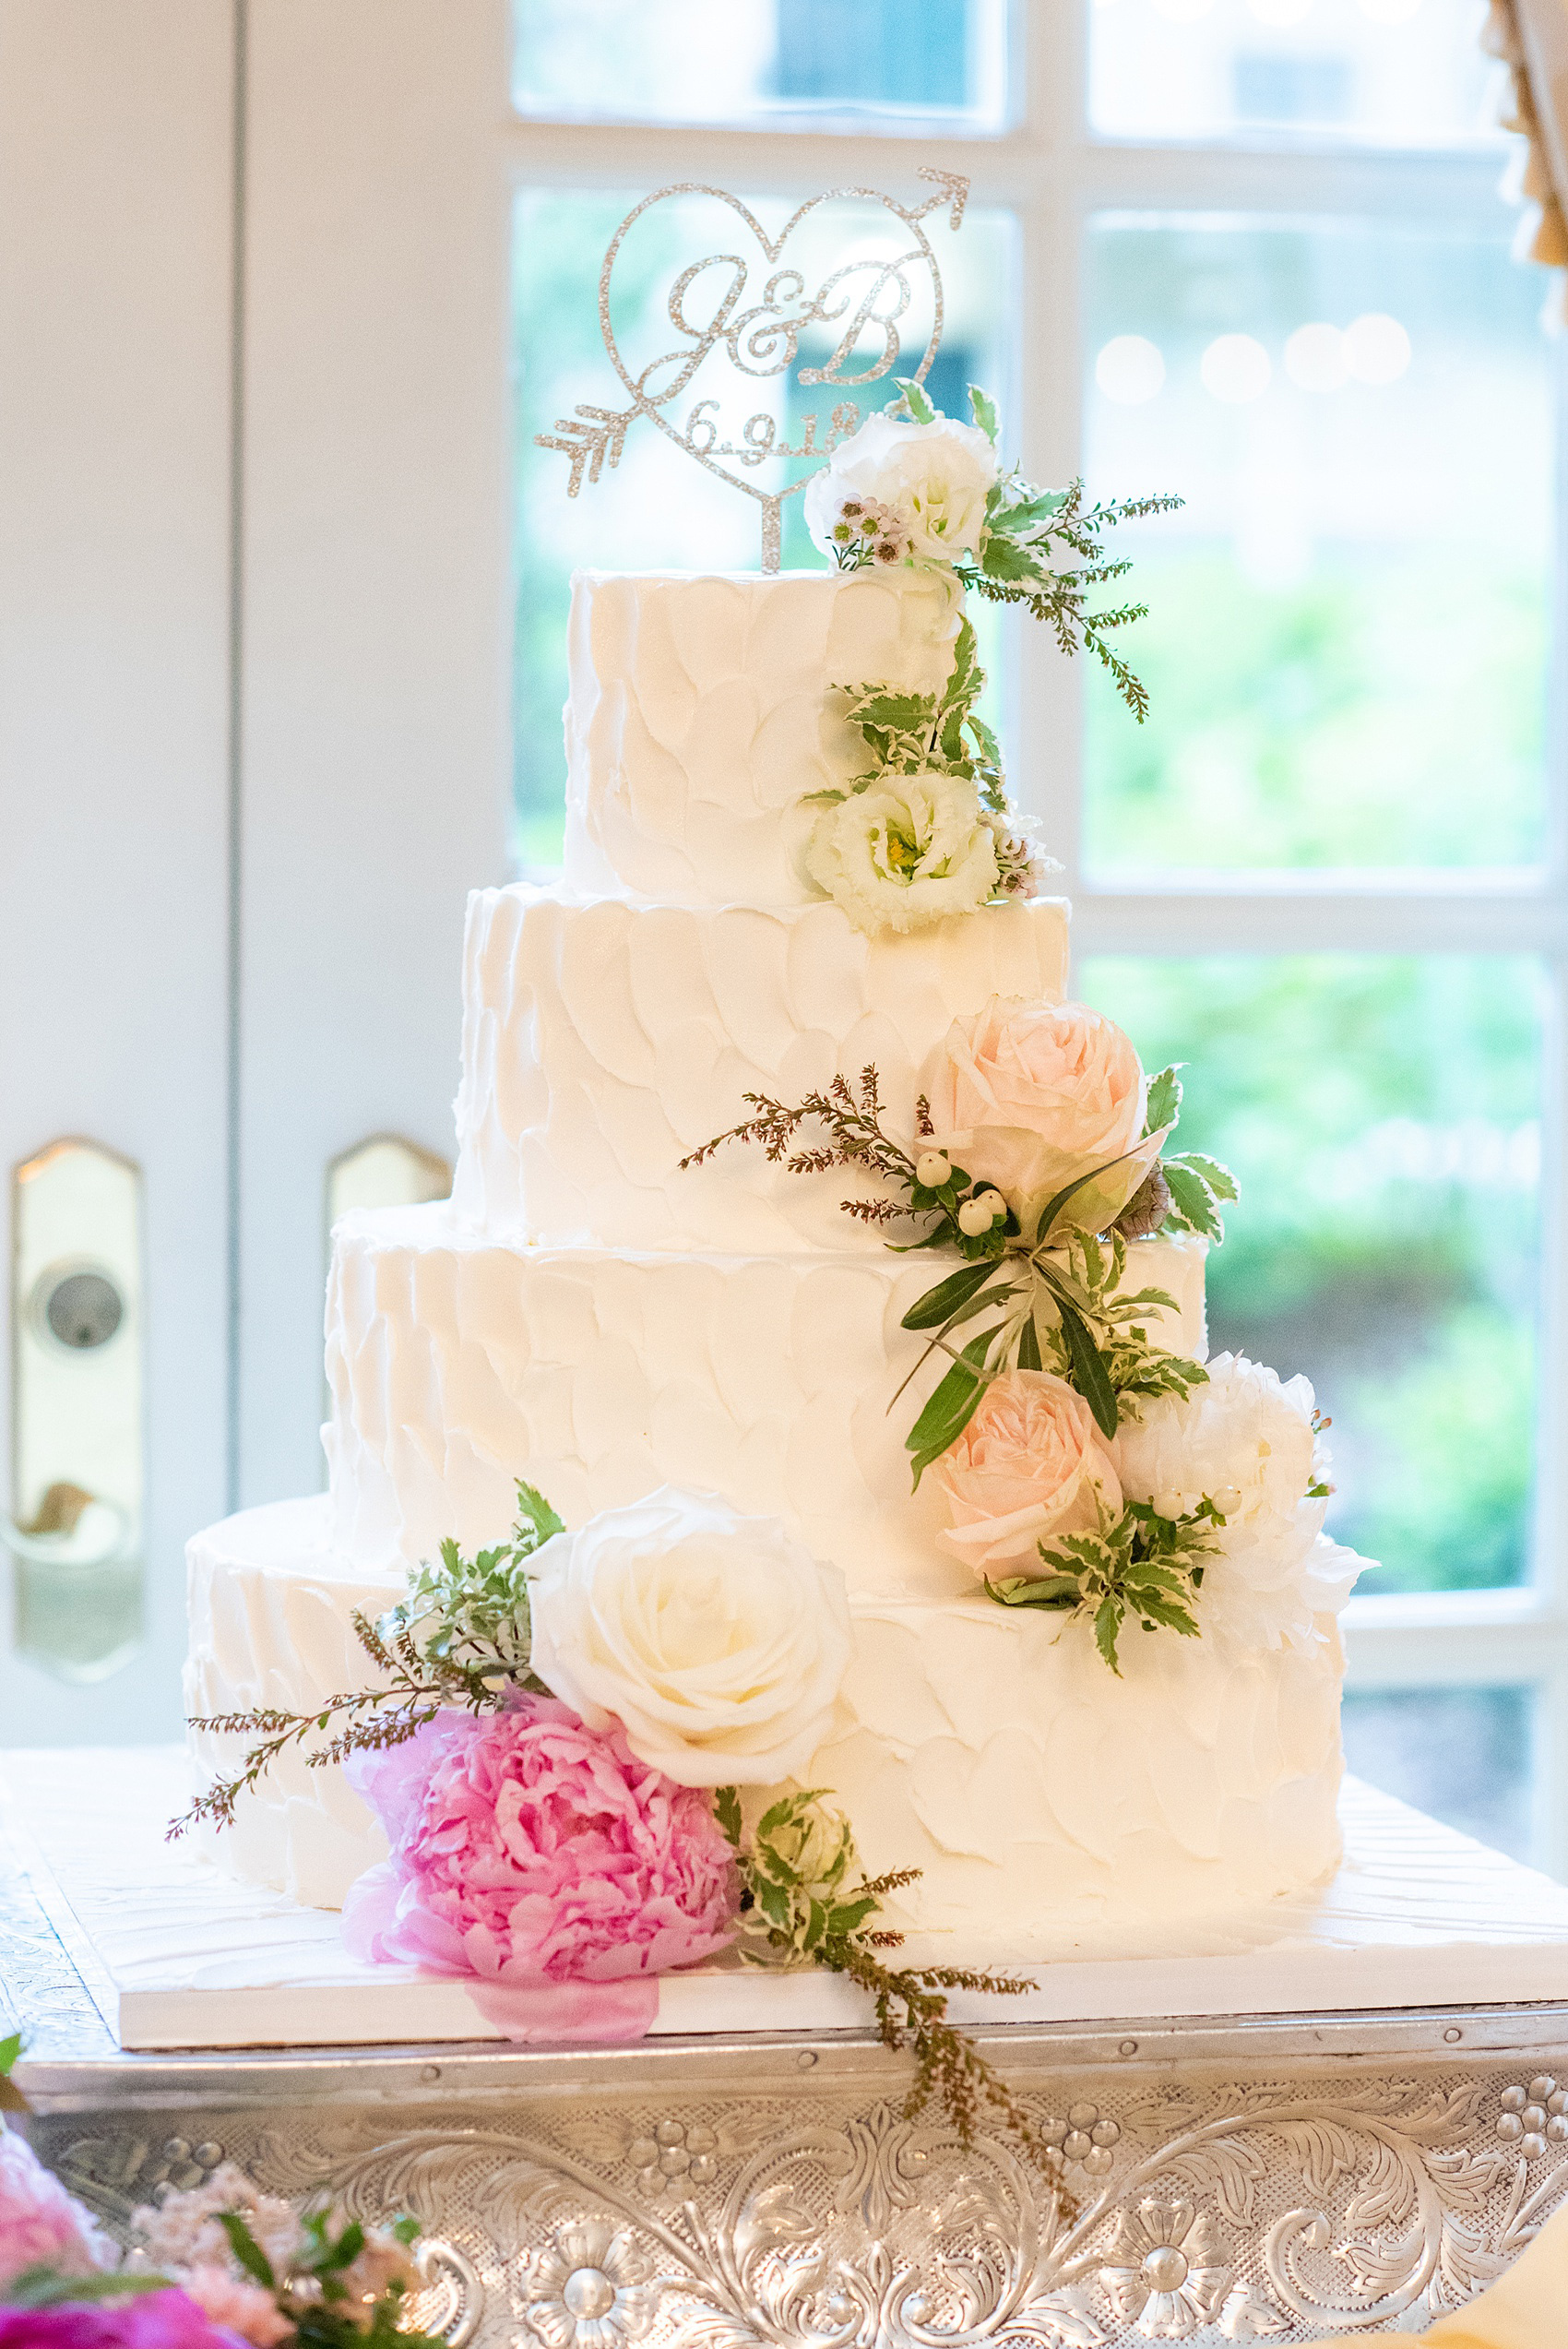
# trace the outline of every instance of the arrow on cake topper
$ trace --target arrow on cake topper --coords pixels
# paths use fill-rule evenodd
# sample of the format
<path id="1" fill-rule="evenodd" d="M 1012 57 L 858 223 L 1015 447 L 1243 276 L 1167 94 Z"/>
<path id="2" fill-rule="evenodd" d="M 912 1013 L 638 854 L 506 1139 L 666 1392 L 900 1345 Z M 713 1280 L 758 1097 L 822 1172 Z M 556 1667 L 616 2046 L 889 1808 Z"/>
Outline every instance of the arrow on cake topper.
<path id="1" fill-rule="evenodd" d="M 567 455 L 570 498 L 619 465 L 629 425 L 643 414 L 696 462 L 755 500 L 762 508 L 762 569 L 779 568 L 783 507 L 863 420 L 852 398 L 837 401 L 826 422 L 815 409 L 800 416 L 800 440 L 792 446 L 773 409 L 754 411 L 734 433 L 723 424 L 721 396 L 708 395 L 677 408 L 710 356 L 725 352 L 736 372 L 756 380 L 794 375 L 795 385 L 851 387 L 881 380 L 899 365 L 901 323 L 928 279 L 932 325 L 911 378 L 922 384 L 940 347 L 944 315 L 941 272 L 921 221 L 944 208 L 949 229 L 960 228 L 969 187 L 965 175 L 926 168 L 918 174 L 934 186 L 919 205 L 904 206 L 881 192 L 856 186 L 831 189 L 801 203 L 776 236 L 769 236 L 746 204 L 728 191 L 698 183 L 675 183 L 645 197 L 621 222 L 605 255 L 599 283 L 599 314 L 606 352 L 631 404 L 618 410 L 582 402 L 535 443 Z M 612 287 L 618 257 L 634 224 L 667 199 L 707 197 L 729 208 L 755 245 L 755 253 L 714 252 L 683 268 L 668 292 L 665 314 L 683 340 L 634 372 L 620 350 L 611 315 Z M 853 199 L 877 206 L 907 229 L 914 242 L 888 254 L 864 248 L 821 274 L 813 292 L 802 268 L 778 264 L 796 233 L 823 205 Z M 797 479 L 772 488 L 746 476 L 767 465 L 814 459 Z M 814 328 L 837 339 L 822 364 L 800 366 L 802 340 Z M 744 302 L 754 261 L 760 256 L 769 272 L 755 300 Z"/>

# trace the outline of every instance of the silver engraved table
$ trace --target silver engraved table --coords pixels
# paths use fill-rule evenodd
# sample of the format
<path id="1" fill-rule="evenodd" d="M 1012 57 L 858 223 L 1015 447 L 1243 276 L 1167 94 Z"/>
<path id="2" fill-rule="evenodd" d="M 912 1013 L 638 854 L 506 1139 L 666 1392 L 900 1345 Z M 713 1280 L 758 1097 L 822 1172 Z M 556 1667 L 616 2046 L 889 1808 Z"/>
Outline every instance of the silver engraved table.
<path id="1" fill-rule="evenodd" d="M 832 2349 L 965 2349 L 969 2343 L 1079 2349 L 1157 2340 L 1294 2343 L 1394 2325 L 1413 2334 L 1474 2293 L 1521 2248 L 1568 2187 L 1568 2004 L 1338 2016 L 1010 2027 L 987 2034 L 987 2046 L 1063 2146 L 1078 2214 L 1059 2226 L 1048 2193 L 999 2138 L 964 2152 L 939 2119 L 903 2120 L 901 2068 L 862 2033 L 750 2034 L 571 2054 L 473 2047 L 122 2054 L 18 1866 L 0 1872 L 0 2002 L 29 2021 L 33 2041 L 20 2071 L 40 2150 L 113 2226 L 165 2180 L 185 2186 L 231 2155 L 270 2189 L 298 2197 L 328 2188 L 363 2214 L 412 2210 L 430 2237 L 432 2284 L 420 2314 L 452 2341 L 610 2349 L 630 2343 L 815 2344 Z"/>
<path id="2" fill-rule="evenodd" d="M 319 2010 L 366 2040 L 365 2015 L 429 2016 L 445 2034 L 418 2044 L 181 2049 L 185 2017 L 269 2017 L 267 2036 L 322 1996 L 320 1917 L 169 1855 L 165 1788 L 148 1827 L 151 1756 L 4 1757 L 14 1802 L 0 1818 L 0 2034 L 18 2022 L 30 2033 L 19 2079 L 40 2150 L 113 2228 L 165 2182 L 195 2184 L 223 2157 L 296 2200 L 329 2189 L 365 2217 L 410 2211 L 421 2220 L 431 2263 L 420 2319 L 456 2344 L 790 2343 L 814 2349 L 1099 2349 L 1163 2339 L 1196 2343 L 1351 2338 L 1376 2328 L 1417 2333 L 1491 2281 L 1568 2191 L 1568 1893 L 1382 1798 L 1387 1836 L 1352 1841 L 1303 1977 L 1290 1936 L 1254 1958 L 1275 1980 L 1343 1981 L 1360 2012 L 1257 2013 L 1097 2023 L 1036 2019 L 976 2031 L 1061 2151 L 1075 2209 L 1059 2214 L 1050 2189 L 1000 2134 L 965 2151 L 935 2111 L 911 2123 L 906 2065 L 857 2028 L 681 2030 L 617 2049 L 517 2050 L 455 2034 L 450 2009 L 374 2005 L 358 2013 L 346 1978 Z M 1350 1986 L 1401 1985 L 1410 2006 L 1376 2005 Z"/>

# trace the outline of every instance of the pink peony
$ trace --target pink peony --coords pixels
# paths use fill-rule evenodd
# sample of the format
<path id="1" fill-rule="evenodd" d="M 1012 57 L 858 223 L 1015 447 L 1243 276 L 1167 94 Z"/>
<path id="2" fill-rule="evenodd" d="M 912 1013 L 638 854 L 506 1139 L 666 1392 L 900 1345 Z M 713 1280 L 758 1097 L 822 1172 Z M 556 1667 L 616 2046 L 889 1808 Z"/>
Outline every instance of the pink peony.
<path id="1" fill-rule="evenodd" d="M 1048 1006 L 993 997 L 983 1013 L 953 1023 L 927 1088 L 937 1137 L 970 1175 L 1003 1191 L 1028 1236 L 1046 1200 L 1091 1169 L 1115 1165 L 1101 1182 L 1087 1184 L 1063 1211 L 1063 1219 L 1089 1231 L 1106 1228 L 1143 1181 L 1164 1137 L 1141 1139 L 1146 1091 L 1142 1067 L 1129 1038 L 1112 1022 L 1083 1004 Z"/>
<path id="2" fill-rule="evenodd" d="M 1026 1573 L 1038 1565 L 1037 1546 L 1040 1539 L 1093 1529 L 1103 1516 L 1112 1521 L 1122 1517 L 1123 1503 L 1115 1466 L 1086 1401 L 1054 1374 L 1019 1369 L 994 1379 L 964 1432 L 930 1471 L 946 1499 L 951 1527 L 938 1538 L 980 1579 L 1006 1569 Z"/>
<path id="3" fill-rule="evenodd" d="M 353 1955 L 474 1978 L 485 1989 L 481 2007 L 517 2038 L 640 2036 L 657 2011 L 657 1975 L 707 1956 L 732 1938 L 739 1907 L 732 1854 L 702 1790 L 680 1787 L 633 1755 L 619 1726 L 593 1732 L 557 1699 L 523 1696 L 504 1712 L 481 1716 L 445 1710 L 403 1745 L 350 1760 L 350 1780 L 383 1820 L 394 1855 L 353 1886 L 343 1915 L 344 1942 Z"/>
<path id="4" fill-rule="evenodd" d="M 113 2248 L 87 2211 L 39 2161 L 23 2137 L 0 2122 L 0 2292 L 19 2274 L 33 2266 L 45 2265 L 65 2275 L 86 2275 L 113 2264 Z"/>
<path id="5" fill-rule="evenodd" d="M 116 2302 L 70 2303 L 35 2309 L 0 2307 L 0 2349 L 246 2349 L 241 2335 L 212 2323 L 201 2307 L 181 2289 L 137 2293 Z"/>

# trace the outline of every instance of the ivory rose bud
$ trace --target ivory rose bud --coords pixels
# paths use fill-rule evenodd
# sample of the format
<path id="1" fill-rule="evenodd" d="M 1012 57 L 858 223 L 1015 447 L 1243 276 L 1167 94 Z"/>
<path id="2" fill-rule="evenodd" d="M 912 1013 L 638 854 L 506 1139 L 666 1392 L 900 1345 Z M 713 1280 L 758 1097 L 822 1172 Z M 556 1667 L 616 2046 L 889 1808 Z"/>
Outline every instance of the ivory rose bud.
<path id="1" fill-rule="evenodd" d="M 1093 1169 L 1111 1170 L 1068 1201 L 1063 1219 L 1087 1230 L 1105 1229 L 1141 1184 L 1158 1152 L 1163 1135 L 1142 1138 L 1146 1087 L 1137 1054 L 1123 1031 L 1106 1017 L 1079 1003 L 1051 1006 L 993 996 L 985 1010 L 952 1024 L 926 1088 L 934 1127 L 951 1158 L 979 1182 L 990 1182 L 1004 1194 L 1028 1236 L 1045 1201 Z"/>
<path id="2" fill-rule="evenodd" d="M 814 543 L 829 556 L 837 551 L 833 534 L 848 499 L 871 500 L 891 510 L 898 536 L 914 558 L 945 561 L 980 553 L 988 495 L 999 473 L 996 452 L 983 431 L 941 416 L 922 425 L 874 413 L 834 450 L 827 466 L 811 479 L 804 494 L 804 519 Z"/>
<path id="3" fill-rule="evenodd" d="M 844 1577 L 837 1567 L 818 1562 L 774 1519 L 739 1515 L 717 1498 L 665 1486 L 642 1502 L 602 1512 L 576 1531 L 555 1535 L 529 1562 L 533 1669 L 593 1729 L 619 1719 L 632 1751 L 680 1785 L 776 1784 L 802 1772 L 829 1733 L 851 1645 Z"/>
<path id="4" fill-rule="evenodd" d="M 1114 1464 L 1086 1401 L 1061 1377 L 1044 1371 L 1016 1370 L 992 1380 L 965 1431 L 930 1471 L 946 1501 L 950 1522 L 940 1540 L 980 1578 L 1028 1571 L 1041 1539 L 1095 1529 L 1104 1518 L 1114 1522 L 1123 1514 L 1123 1501 Z"/>

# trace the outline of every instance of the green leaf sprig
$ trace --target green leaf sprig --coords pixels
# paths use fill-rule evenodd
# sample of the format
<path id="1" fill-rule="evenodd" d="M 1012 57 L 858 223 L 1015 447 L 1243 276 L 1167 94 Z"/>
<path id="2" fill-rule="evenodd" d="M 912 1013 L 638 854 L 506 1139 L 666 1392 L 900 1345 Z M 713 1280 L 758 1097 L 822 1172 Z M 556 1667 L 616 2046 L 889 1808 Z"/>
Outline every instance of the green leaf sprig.
<path id="1" fill-rule="evenodd" d="M 902 1935 L 873 1924 L 885 1896 L 919 1879 L 919 1869 L 897 1870 L 869 1879 L 861 1872 L 849 1823 L 826 1801 L 826 1789 L 800 1789 L 771 1804 L 747 1834 L 738 1790 L 727 1786 L 716 1794 L 715 1816 L 735 1852 L 742 1890 L 742 1954 L 754 1962 L 778 1966 L 812 1962 L 848 1977 L 872 1996 L 880 2039 L 893 2052 L 910 2047 L 916 2073 L 904 2106 L 905 2117 L 914 2119 L 934 2097 L 965 2149 L 973 2145 L 985 2109 L 994 2111 L 1025 2155 L 1052 2184 L 1064 2216 L 1073 2214 L 1059 2152 L 968 2035 L 947 2021 L 947 1993 L 959 1989 L 1005 1996 L 1021 1996 L 1036 1985 L 987 1969 L 889 1966 L 882 1954 L 900 1948 Z"/>
<path id="2" fill-rule="evenodd" d="M 940 693 L 902 692 L 875 682 L 837 687 L 845 698 L 841 715 L 864 736 L 873 764 L 841 790 L 827 790 L 809 795 L 814 802 L 835 804 L 873 783 L 886 773 L 944 772 L 975 781 L 983 805 L 996 814 L 1011 817 L 1003 774 L 1001 749 L 996 734 L 978 714 L 977 704 L 986 680 L 978 657 L 978 638 L 972 622 L 963 619 L 955 643 L 953 665 Z"/>
<path id="3" fill-rule="evenodd" d="M 1207 1562 L 1217 1552 L 1212 1531 L 1226 1521 L 1206 1498 L 1198 1510 L 1172 1521 L 1145 1504 L 1127 1502 L 1119 1520 L 1097 1532 L 1055 1537 L 1038 1544 L 1044 1573 L 985 1583 L 988 1594 L 1002 1605 L 1046 1609 L 1092 1618 L 1097 1647 L 1110 1669 L 1120 1676 L 1118 1644 L 1124 1625 L 1132 1619 L 1146 1632 L 1168 1628 L 1188 1638 L 1200 1635 L 1194 1604 Z"/>
<path id="4" fill-rule="evenodd" d="M 1138 723 L 1147 716 L 1148 693 L 1109 638 L 1147 615 L 1147 605 L 1138 602 L 1089 610 L 1092 590 L 1126 575 L 1134 567 L 1128 558 L 1108 558 L 1101 543 L 1104 533 L 1123 522 L 1178 510 L 1184 501 L 1170 494 L 1085 505 L 1081 477 L 1061 490 L 1041 489 L 1014 466 L 1002 475 L 988 493 L 979 557 L 964 553 L 951 566 L 959 581 L 987 601 L 1022 605 L 1035 618 L 1051 626 L 1062 650 L 1069 656 L 1085 650 L 1100 661 Z M 909 378 L 894 378 L 900 395 L 887 411 L 906 414 L 919 425 L 937 422 L 938 412 L 922 386 Z M 1001 427 L 995 402 L 973 384 L 968 388 L 972 423 L 996 446 Z"/>
<path id="5" fill-rule="evenodd" d="M 1217 1208 L 1202 1228 L 1194 1222 L 1187 1190 L 1161 1195 L 1152 1219 L 1143 1211 L 1152 1186 L 1169 1163 L 1179 1182 L 1201 1185 L 1206 1199 L 1234 1199 L 1237 1186 L 1226 1169 L 1194 1153 L 1159 1163 L 1104 1237 L 1075 1227 L 1067 1214 L 1075 1195 L 1123 1162 L 1090 1167 L 1045 1203 L 1031 1233 L 1025 1234 L 1011 1208 L 978 1235 L 962 1230 L 959 1210 L 981 1186 L 952 1160 L 940 1186 L 921 1183 L 915 1157 L 885 1130 L 877 1070 L 868 1065 L 855 1091 L 841 1076 L 792 1106 L 758 1092 L 742 1097 L 754 1115 L 687 1155 L 681 1167 L 700 1166 L 731 1143 L 760 1145 L 768 1160 L 797 1174 L 845 1170 L 875 1174 L 889 1187 L 884 1197 L 841 1200 L 844 1212 L 885 1228 L 910 1219 L 929 1219 L 922 1235 L 896 1248 L 956 1252 L 965 1262 L 925 1292 L 903 1316 L 903 1328 L 929 1334 L 925 1348 L 892 1398 L 891 1410 L 936 1352 L 950 1360 L 907 1436 L 914 1482 L 962 1436 L 991 1382 L 1010 1369 L 1052 1369 L 1083 1394 L 1104 1437 L 1116 1434 L 1123 1396 L 1184 1395 L 1207 1378 L 1202 1365 L 1158 1346 L 1147 1334 L 1149 1316 L 1178 1309 L 1170 1293 L 1153 1286 L 1124 1294 L 1128 1221 L 1137 1235 L 1163 1229 L 1224 1236 Z M 1172 1067 L 1150 1079 L 1145 1136 L 1175 1126 L 1182 1093 Z M 928 1103 L 917 1102 L 918 1142 L 933 1139 Z M 813 1125 L 826 1137 L 814 1146 L 802 1139 Z"/>
<path id="6" fill-rule="evenodd" d="M 334 1694 L 317 1710 L 304 1714 L 269 1706 L 193 1719 L 190 1726 L 212 1733 L 253 1737 L 238 1771 L 213 1781 L 167 1829 L 170 1841 L 203 1821 L 220 1830 L 233 1824 L 239 1796 L 257 1784 L 281 1755 L 339 1724 L 327 1740 L 301 1755 L 306 1768 L 329 1767 L 355 1752 L 385 1750 L 405 1741 L 445 1707 L 481 1711 L 495 1707 L 510 1688 L 550 1694 L 533 1671 L 526 1562 L 564 1526 L 544 1496 L 519 1479 L 517 1520 L 509 1541 L 467 1560 L 450 1538 L 441 1544 L 438 1564 L 422 1564 L 402 1601 L 374 1623 L 356 1609 L 350 1618 L 360 1645 L 385 1677 L 382 1685 Z"/>

